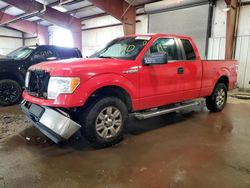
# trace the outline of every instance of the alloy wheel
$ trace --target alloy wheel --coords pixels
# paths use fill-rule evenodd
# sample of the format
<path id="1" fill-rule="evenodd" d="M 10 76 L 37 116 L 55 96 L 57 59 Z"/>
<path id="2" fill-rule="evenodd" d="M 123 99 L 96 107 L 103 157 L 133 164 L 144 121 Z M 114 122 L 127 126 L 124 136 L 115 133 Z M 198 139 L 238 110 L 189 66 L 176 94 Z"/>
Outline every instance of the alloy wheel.
<path id="1" fill-rule="evenodd" d="M 96 119 L 96 123 L 95 125 L 97 134 L 101 137 L 105 139 L 109 139 L 115 137 L 119 131 L 122 125 L 122 116 L 120 110 L 113 106 L 109 106 L 109 107 L 104 108 L 99 114 Z"/>

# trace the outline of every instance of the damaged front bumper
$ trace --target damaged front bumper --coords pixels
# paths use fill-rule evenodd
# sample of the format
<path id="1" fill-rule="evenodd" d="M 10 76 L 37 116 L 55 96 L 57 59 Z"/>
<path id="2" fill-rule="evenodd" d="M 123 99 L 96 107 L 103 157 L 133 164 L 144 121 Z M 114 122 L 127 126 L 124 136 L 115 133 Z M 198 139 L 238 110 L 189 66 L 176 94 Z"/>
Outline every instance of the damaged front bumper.
<path id="1" fill-rule="evenodd" d="M 70 118 L 68 114 L 59 110 L 48 107 L 42 106 L 37 105 L 24 100 L 21 104 L 22 111 L 26 114 L 28 118 L 34 125 L 37 128 L 44 134 L 56 143 L 63 141 L 68 139 L 81 128 L 81 126 Z"/>

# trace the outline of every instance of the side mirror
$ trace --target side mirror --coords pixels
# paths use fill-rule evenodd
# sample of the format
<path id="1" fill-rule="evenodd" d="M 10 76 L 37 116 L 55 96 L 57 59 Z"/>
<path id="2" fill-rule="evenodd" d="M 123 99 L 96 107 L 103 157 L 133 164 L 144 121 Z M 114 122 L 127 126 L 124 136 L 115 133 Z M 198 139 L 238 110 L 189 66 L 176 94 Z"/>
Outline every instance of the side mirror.
<path id="1" fill-rule="evenodd" d="M 168 58 L 166 53 L 162 52 L 156 52 L 158 53 L 153 53 L 145 57 L 144 58 L 143 60 L 145 65 L 158 64 L 164 64 L 168 62 Z"/>

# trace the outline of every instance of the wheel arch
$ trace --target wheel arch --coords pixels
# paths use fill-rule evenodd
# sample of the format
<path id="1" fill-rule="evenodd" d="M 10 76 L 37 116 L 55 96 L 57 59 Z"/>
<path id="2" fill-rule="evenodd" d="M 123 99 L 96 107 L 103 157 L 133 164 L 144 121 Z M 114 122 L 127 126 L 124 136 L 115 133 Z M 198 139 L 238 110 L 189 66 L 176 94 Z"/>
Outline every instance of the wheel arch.
<path id="1" fill-rule="evenodd" d="M 227 89 L 229 88 L 229 80 L 228 76 L 224 75 L 220 77 L 217 81 L 214 87 L 214 88 L 218 85 L 216 84 L 222 83 L 226 85 Z"/>
<path id="2" fill-rule="evenodd" d="M 133 110 L 132 100 L 130 94 L 123 88 L 119 86 L 115 85 L 110 85 L 108 86 L 104 86 L 97 89 L 92 93 L 91 94 L 86 101 L 85 104 L 86 105 L 88 106 L 92 101 L 98 98 L 105 96 L 111 96 L 119 98 L 120 100 L 124 102 L 127 107 L 129 112 L 132 112 Z"/>
<path id="3" fill-rule="evenodd" d="M 1 72 L 0 75 L 0 80 L 6 79 L 10 79 L 15 81 L 22 86 L 24 85 L 24 79 L 22 77 L 9 72 Z"/>

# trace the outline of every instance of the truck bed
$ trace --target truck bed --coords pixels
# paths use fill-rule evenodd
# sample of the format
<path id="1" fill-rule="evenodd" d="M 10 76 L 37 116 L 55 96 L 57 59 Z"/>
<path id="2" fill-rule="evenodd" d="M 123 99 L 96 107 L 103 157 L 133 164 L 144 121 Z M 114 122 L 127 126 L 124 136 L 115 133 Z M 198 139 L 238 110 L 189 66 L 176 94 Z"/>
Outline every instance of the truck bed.
<path id="1" fill-rule="evenodd" d="M 228 90 L 235 88 L 237 80 L 237 68 L 238 62 L 235 60 L 203 60 L 201 61 L 202 65 L 202 82 L 201 97 L 207 96 L 211 95 L 211 94 L 216 83 L 218 79 L 221 75 L 225 75 L 229 78 L 230 78 L 228 86 Z"/>

